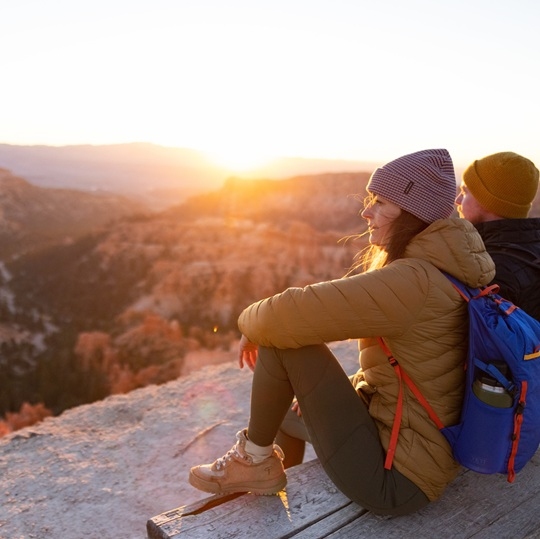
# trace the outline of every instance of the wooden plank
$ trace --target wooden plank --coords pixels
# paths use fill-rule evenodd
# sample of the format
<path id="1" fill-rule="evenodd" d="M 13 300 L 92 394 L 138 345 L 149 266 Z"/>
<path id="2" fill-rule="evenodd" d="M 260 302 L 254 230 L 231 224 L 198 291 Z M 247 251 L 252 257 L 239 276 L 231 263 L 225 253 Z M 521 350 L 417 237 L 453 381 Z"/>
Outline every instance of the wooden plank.
<path id="1" fill-rule="evenodd" d="M 448 489 L 442 499 L 414 514 L 402 517 L 386 518 L 373 515 L 350 501 L 334 487 L 316 460 L 288 470 L 289 483 L 285 491 L 278 496 L 255 496 L 247 494 L 221 497 L 213 496 L 200 502 L 164 513 L 148 521 L 147 530 L 149 539 L 248 538 L 273 538 L 316 539 L 326 537 L 333 539 L 368 538 L 458 539 L 473 537 L 477 539 L 530 539 L 540 537 L 540 513 L 538 509 L 540 496 L 540 453 L 517 476 L 514 484 L 509 484 L 503 475 L 482 475 L 465 470 Z"/>
<path id="2" fill-rule="evenodd" d="M 318 520 L 314 519 L 308 527 L 293 535 L 294 539 L 314 539 L 325 538 L 330 536 L 337 531 L 345 527 L 350 523 L 354 521 L 367 512 L 356 504 L 351 502 L 350 504 L 343 507 L 333 513 L 326 515 Z"/>
<path id="3" fill-rule="evenodd" d="M 222 538 L 283 537 L 292 537 L 315 522 L 326 521 L 324 537 L 366 511 L 352 502 L 339 492 L 323 471 L 318 461 L 315 460 L 288 470 L 288 485 L 285 491 L 276 496 L 254 496 L 246 493 L 228 501 L 225 497 L 211 497 L 199 503 L 172 510 L 152 518 L 147 523 L 147 531 L 149 539 L 182 539 L 188 537 L 192 539 Z M 208 503 L 211 507 L 201 513 L 203 506 Z M 306 535 L 312 539 L 317 539 L 312 535 Z M 339 513 L 345 508 L 345 513 Z"/>
<path id="4" fill-rule="evenodd" d="M 435 536 L 439 539 L 464 539 L 472 537 L 476 539 L 523 539 L 540 537 L 540 455 L 538 452 L 524 469 L 518 474 L 513 484 L 508 483 L 503 475 L 481 475 L 467 470 L 457 478 L 440 500 L 412 515 L 387 519 L 367 513 L 329 536 L 329 539 L 361 538 L 368 537 L 375 539 L 400 539 L 408 537 L 416 539 L 431 539 Z"/>

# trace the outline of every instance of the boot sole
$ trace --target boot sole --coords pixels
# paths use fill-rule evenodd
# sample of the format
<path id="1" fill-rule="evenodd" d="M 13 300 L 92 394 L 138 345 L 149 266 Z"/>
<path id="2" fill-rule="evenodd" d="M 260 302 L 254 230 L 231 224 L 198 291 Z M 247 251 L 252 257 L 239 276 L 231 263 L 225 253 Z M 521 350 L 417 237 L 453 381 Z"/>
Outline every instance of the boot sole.
<path id="1" fill-rule="evenodd" d="M 189 479 L 190 484 L 196 488 L 205 492 L 216 494 L 227 494 L 239 492 L 250 492 L 259 495 L 268 495 L 275 494 L 281 491 L 286 487 L 287 479 L 285 474 L 276 479 L 267 481 L 260 481 L 255 484 L 257 485 L 243 484 L 237 484 L 224 487 L 213 481 L 205 480 L 190 472 Z"/>

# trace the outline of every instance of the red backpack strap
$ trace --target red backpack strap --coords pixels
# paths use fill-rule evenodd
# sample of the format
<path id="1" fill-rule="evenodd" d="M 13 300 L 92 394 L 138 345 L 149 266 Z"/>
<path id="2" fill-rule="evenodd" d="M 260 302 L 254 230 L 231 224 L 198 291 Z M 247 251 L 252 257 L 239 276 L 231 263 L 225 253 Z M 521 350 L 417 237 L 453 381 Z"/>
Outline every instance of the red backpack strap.
<path id="1" fill-rule="evenodd" d="M 379 344 L 387 356 L 388 360 L 394 369 L 398 378 L 399 387 L 397 404 L 388 448 L 385 463 L 385 469 L 391 469 L 397 445 L 401 423 L 403 408 L 403 381 L 404 381 L 420 403 L 425 409 L 431 419 L 440 430 L 444 428 L 444 425 L 428 402 L 409 376 L 403 370 L 382 338 L 378 337 Z"/>
<path id="2" fill-rule="evenodd" d="M 521 386 L 521 390 L 519 402 L 514 417 L 514 429 L 512 439 L 512 446 L 508 464 L 508 474 L 507 479 L 510 483 L 514 481 L 515 477 L 515 459 L 519 444 L 521 433 L 521 429 L 523 421 L 523 411 L 526 405 L 526 398 L 528 386 L 527 381 L 522 381 Z"/>

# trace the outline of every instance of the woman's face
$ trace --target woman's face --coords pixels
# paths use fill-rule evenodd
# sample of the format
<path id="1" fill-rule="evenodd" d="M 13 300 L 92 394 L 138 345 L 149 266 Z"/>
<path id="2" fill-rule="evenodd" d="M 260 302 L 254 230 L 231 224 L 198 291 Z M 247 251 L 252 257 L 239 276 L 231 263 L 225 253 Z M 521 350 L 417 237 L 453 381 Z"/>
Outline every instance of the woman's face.
<path id="1" fill-rule="evenodd" d="M 401 213 L 401 208 L 392 202 L 380 196 L 371 194 L 369 200 L 366 204 L 364 209 L 360 215 L 368 222 L 369 242 L 373 245 L 381 247 L 385 247 L 388 243 L 392 223 Z"/>

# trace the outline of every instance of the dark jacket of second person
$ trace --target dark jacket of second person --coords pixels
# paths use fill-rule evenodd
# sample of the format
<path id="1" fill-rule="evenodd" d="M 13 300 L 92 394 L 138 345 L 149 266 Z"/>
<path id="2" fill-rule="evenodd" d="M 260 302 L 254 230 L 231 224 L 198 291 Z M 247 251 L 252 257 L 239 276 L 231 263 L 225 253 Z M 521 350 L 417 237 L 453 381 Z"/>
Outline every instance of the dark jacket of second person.
<path id="1" fill-rule="evenodd" d="M 481 236 L 488 252 L 494 260 L 496 267 L 496 275 L 493 282 L 500 286 L 499 295 L 509 300 L 535 318 L 540 321 L 540 218 L 529 218 L 525 219 L 505 219 L 480 223 L 475 225 Z"/>

